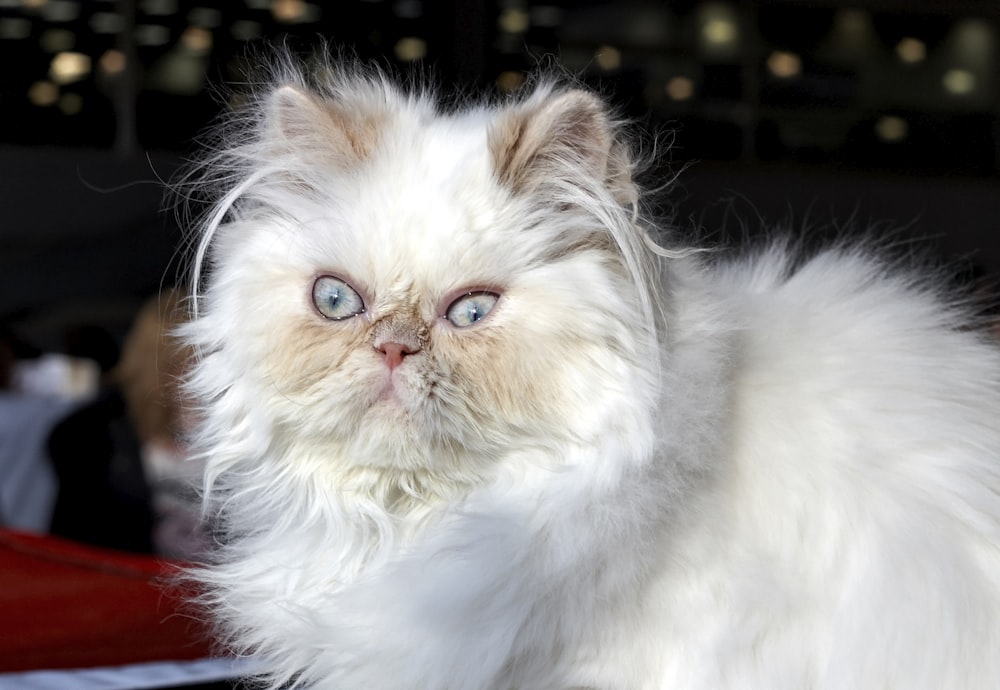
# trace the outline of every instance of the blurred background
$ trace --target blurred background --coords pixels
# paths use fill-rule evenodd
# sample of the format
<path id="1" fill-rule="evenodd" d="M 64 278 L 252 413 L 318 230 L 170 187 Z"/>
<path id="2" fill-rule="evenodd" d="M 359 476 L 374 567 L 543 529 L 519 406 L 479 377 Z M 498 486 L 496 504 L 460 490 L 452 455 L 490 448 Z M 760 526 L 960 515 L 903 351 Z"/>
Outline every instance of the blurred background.
<path id="1" fill-rule="evenodd" d="M 424 63 L 437 72 L 440 82 L 512 90 L 537 63 L 554 58 L 607 93 L 643 127 L 670 135 L 669 172 L 684 171 L 663 199 L 678 229 L 714 239 L 777 225 L 825 229 L 874 225 L 930 239 L 944 255 L 964 257 L 978 274 L 1000 269 L 1000 4 L 994 0 L 794 0 L 618 0 L 611 2 L 553 0 L 234 0 L 224 3 L 189 0 L 0 0 L 0 324 L 15 336 L 19 352 L 95 348 L 95 325 L 119 342 L 141 301 L 176 279 L 182 233 L 164 202 L 164 185 L 194 148 L 193 140 L 227 103 L 221 85 L 243 81 L 256 46 L 280 39 L 306 52 L 322 37 L 389 64 Z"/>
<path id="2" fill-rule="evenodd" d="M 557 62 L 609 96 L 638 125 L 672 145 L 663 158 L 663 181 L 680 174 L 659 199 L 677 234 L 726 243 L 776 227 L 799 229 L 820 237 L 852 228 L 923 240 L 968 283 L 991 279 L 1000 267 L 1000 0 L 329 0 L 0 0 L 0 562 L 6 529 L 30 530 L 93 545 L 174 558 L 198 558 L 211 544 L 190 486 L 200 467 L 185 461 L 184 440 L 189 416 L 175 384 L 190 354 L 168 335 L 184 313 L 171 309 L 185 297 L 171 290 L 183 266 L 184 232 L 164 195 L 169 181 L 197 148 L 196 138 L 223 110 L 264 46 L 278 40 L 307 55 L 322 38 L 389 65 L 432 69 L 441 85 L 514 90 L 537 65 Z M 57 628 L 73 638 L 54 644 L 45 636 L 35 658 L 23 653 L 24 626 L 14 625 L 20 646 L 0 640 L 0 671 L 80 662 L 54 656 L 93 642 L 92 628 L 63 620 Z M 20 600 L 24 621 L 41 621 L 32 602 L 40 600 L 58 615 L 51 598 L 80 577 L 76 569 L 38 584 L 36 569 L 4 581 L 8 607 Z M 106 599 L 75 592 L 71 602 L 106 604 L 106 613 L 83 612 L 90 624 L 124 617 L 117 583 L 110 584 Z M 152 624 L 176 618 L 154 606 L 144 613 Z M 160 631 L 151 641 L 150 654 L 164 654 Z M 123 647 L 140 648 L 130 634 Z"/>

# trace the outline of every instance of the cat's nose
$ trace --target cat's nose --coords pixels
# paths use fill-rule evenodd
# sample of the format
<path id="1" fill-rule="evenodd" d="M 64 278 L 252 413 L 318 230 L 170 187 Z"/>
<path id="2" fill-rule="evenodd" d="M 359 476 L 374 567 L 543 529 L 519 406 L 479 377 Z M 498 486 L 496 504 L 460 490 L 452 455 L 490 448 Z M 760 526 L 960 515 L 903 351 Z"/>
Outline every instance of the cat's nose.
<path id="1" fill-rule="evenodd" d="M 420 351 L 420 347 L 396 342 L 385 342 L 376 347 L 384 355 L 386 363 L 391 371 L 401 364 L 404 358 L 409 355 L 414 354 Z"/>

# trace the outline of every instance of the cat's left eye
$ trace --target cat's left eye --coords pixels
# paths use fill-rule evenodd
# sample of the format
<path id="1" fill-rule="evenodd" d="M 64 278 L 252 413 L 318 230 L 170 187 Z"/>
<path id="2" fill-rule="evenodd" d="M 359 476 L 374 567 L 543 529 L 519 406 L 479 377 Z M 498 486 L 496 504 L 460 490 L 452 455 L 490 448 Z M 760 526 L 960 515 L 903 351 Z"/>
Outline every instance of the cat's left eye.
<path id="1" fill-rule="evenodd" d="M 365 312 L 364 301 L 357 291 L 344 281 L 332 276 L 320 276 L 313 285 L 312 298 L 316 309 L 325 317 L 332 320 L 343 320 Z"/>
<path id="2" fill-rule="evenodd" d="M 453 325 L 460 328 L 472 326 L 486 316 L 494 307 L 499 299 L 499 295 L 486 291 L 479 291 L 465 294 L 451 303 L 446 311 L 445 316 Z"/>

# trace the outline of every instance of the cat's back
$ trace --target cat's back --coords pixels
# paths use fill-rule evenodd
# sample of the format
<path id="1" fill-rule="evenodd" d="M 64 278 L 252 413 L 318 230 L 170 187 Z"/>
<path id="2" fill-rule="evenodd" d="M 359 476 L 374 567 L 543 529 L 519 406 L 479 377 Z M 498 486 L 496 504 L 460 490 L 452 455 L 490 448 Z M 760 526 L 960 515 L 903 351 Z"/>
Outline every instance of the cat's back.
<path id="1" fill-rule="evenodd" d="M 832 250 L 800 263 L 778 245 L 748 260 L 716 266 L 712 281 L 737 324 L 733 330 L 731 414 L 721 469 L 700 510 L 709 525 L 692 540 L 691 558 L 711 562 L 694 577 L 670 585 L 693 601 L 701 638 L 751 651 L 717 671 L 716 687 L 730 687 L 731 678 L 771 678 L 770 687 L 801 686 L 804 677 L 815 687 L 992 687 L 1000 678 L 1000 484 L 1000 351 L 983 333 L 966 326 L 966 309 L 942 298 L 939 289 L 860 250 Z"/>
<path id="2" fill-rule="evenodd" d="M 758 434 L 773 426 L 784 438 L 797 439 L 796 426 L 802 426 L 802 438 L 817 439 L 816 445 L 838 447 L 863 440 L 883 450 L 883 464 L 901 452 L 900 463 L 917 449 L 975 447 L 996 477 L 1000 457 L 1000 369 L 1000 346 L 975 321 L 974 306 L 953 297 L 951 287 L 929 273 L 896 265 L 863 248 L 835 248 L 800 260 L 780 244 L 753 257 L 718 267 L 716 283 L 737 324 L 733 361 L 737 423 L 744 421 Z"/>

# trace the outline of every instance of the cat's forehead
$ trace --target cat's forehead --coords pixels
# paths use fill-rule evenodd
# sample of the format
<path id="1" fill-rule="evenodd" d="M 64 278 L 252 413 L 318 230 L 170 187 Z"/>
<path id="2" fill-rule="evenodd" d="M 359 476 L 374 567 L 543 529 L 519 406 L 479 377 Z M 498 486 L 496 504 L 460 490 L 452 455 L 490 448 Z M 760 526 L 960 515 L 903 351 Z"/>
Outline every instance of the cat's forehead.
<path id="1" fill-rule="evenodd" d="M 401 138 L 393 148 L 375 164 L 376 174 L 369 178 L 361 192 L 383 197 L 391 196 L 399 203 L 389 203 L 380 210 L 382 216 L 404 225 L 411 221 L 423 225 L 421 235 L 428 238 L 438 232 L 450 236 L 481 216 L 491 217 L 503 195 L 497 185 L 493 162 L 487 147 L 487 134 L 484 128 L 464 123 L 445 121 L 412 132 L 413 136 Z"/>
<path id="2" fill-rule="evenodd" d="M 419 290 L 422 285 L 496 281 L 506 256 L 514 249 L 504 237 L 511 229 L 503 214 L 504 190 L 499 187 L 487 143 L 488 123 L 477 117 L 439 118 L 430 121 L 404 123 L 389 133 L 374 157 L 341 182 L 344 188 L 334 195 L 336 208 L 332 209 L 337 219 L 325 252 L 318 258 L 333 264 L 341 263 L 367 281 L 380 283 L 384 286 L 408 284 Z"/>
<path id="3" fill-rule="evenodd" d="M 464 195 L 482 191 L 493 175 L 493 163 L 488 146 L 489 119 L 467 113 L 461 116 L 441 116 L 404 120 L 386 128 L 384 135 L 385 145 L 374 154 L 371 162 L 374 169 L 383 179 L 372 178 L 373 183 L 391 179 L 399 188 L 418 190 L 425 194 Z"/>

